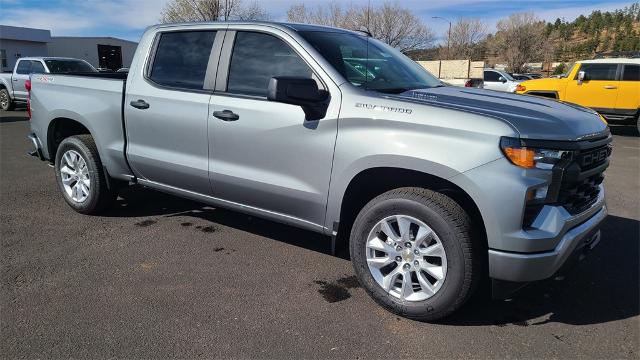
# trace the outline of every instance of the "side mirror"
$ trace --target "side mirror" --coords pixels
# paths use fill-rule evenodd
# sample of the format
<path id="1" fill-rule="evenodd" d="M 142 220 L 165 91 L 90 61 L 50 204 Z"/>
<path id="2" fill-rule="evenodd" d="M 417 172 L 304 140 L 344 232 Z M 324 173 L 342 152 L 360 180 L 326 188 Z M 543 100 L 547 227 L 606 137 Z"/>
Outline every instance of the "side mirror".
<path id="1" fill-rule="evenodd" d="M 500 76 L 498 79 L 499 82 L 506 83 L 507 81 L 504 77 Z"/>
<path id="2" fill-rule="evenodd" d="M 578 74 L 577 80 L 579 84 L 586 80 L 586 75 L 584 71 L 579 71 Z"/>
<path id="3" fill-rule="evenodd" d="M 316 81 L 310 78 L 283 76 L 271 78 L 268 85 L 267 100 L 272 101 L 301 106 L 305 114 L 305 120 L 318 120 L 324 117 L 328 108 L 329 98 L 329 94 L 327 91 L 318 89 Z"/>

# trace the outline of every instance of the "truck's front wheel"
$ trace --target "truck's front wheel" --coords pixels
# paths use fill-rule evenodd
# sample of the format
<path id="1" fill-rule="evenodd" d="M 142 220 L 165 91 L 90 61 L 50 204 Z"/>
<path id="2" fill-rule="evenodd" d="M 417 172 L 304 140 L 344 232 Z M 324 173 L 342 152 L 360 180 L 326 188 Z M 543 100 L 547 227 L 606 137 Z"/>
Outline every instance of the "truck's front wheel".
<path id="1" fill-rule="evenodd" d="M 98 213 L 108 207 L 117 196 L 117 192 L 108 187 L 106 174 L 102 166 L 94 140 L 90 135 L 75 135 L 62 140 L 57 150 L 55 162 L 56 179 L 66 201 L 73 209 L 80 213 L 87 214 L 93 214 Z"/>
<path id="2" fill-rule="evenodd" d="M 422 188 L 400 188 L 385 193 L 371 200 L 361 211 L 354 222 L 350 238 L 350 250 L 355 272 L 367 292 L 380 304 L 394 313 L 411 318 L 424 321 L 434 320 L 444 317 L 457 309 L 468 299 L 479 280 L 481 260 L 471 236 L 471 222 L 465 211 L 448 196 Z"/>
<path id="3" fill-rule="evenodd" d="M 5 111 L 12 110 L 13 110 L 14 106 L 14 105 L 13 101 L 12 101 L 8 91 L 6 88 L 2 88 L 1 90 L 0 88 L 0 109 Z"/>

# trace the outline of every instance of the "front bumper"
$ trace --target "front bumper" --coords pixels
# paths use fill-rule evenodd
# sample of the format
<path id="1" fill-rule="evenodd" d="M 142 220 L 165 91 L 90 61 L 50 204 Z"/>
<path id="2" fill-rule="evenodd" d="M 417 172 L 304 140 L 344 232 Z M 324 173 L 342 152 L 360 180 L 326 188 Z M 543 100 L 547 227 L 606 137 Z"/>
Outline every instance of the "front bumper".
<path id="1" fill-rule="evenodd" d="M 527 282 L 545 279 L 552 276 L 573 256 L 579 256 L 587 249 L 591 249 L 599 242 L 600 236 L 599 227 L 607 215 L 607 207 L 599 201 L 592 208 L 592 215 L 582 222 L 559 235 L 560 240 L 554 250 L 532 253 L 520 253 L 489 249 L 489 272 L 492 279 L 516 282 Z"/>

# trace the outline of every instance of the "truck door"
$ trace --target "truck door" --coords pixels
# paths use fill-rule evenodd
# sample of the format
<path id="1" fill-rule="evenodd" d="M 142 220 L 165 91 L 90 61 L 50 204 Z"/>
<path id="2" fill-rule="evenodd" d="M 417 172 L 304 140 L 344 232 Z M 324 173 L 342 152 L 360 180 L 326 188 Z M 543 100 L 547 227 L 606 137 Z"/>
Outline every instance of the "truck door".
<path id="1" fill-rule="evenodd" d="M 125 117 L 128 140 L 128 158 L 132 168 L 138 177 L 157 183 L 204 194 L 211 194 L 208 171 L 208 145 L 207 124 L 211 89 L 207 90 L 207 85 L 215 74 L 223 32 L 208 29 L 187 31 L 168 31 L 158 33 L 151 47 L 151 53 L 145 65 L 137 64 L 138 69 L 144 67 L 143 71 L 133 71 L 128 74 L 125 102 Z"/>
<path id="2" fill-rule="evenodd" d="M 13 95 L 15 99 L 22 101 L 26 101 L 27 95 L 27 91 L 25 87 L 25 81 L 29 79 L 29 76 L 32 71 L 32 61 L 25 59 L 20 59 L 16 65 L 16 70 L 12 77 Z"/>
<path id="3" fill-rule="evenodd" d="M 334 148 L 337 131 L 337 119 L 340 103 L 340 93 L 338 88 L 316 64 L 316 71 L 312 70 L 313 59 L 284 32 L 269 33 L 248 31 L 232 31 L 234 26 L 230 25 L 225 38 L 216 83 L 216 90 L 212 96 L 209 114 L 210 158 L 210 171 L 214 196 L 225 200 L 263 210 L 312 225 L 323 224 L 324 220 Z M 275 76 L 295 76 L 313 78 L 319 87 L 329 91 L 331 98 L 327 114 L 323 119 L 308 121 L 301 107 L 266 100 L 269 79 Z M 317 74 L 323 74 L 324 80 Z"/>
<path id="4" fill-rule="evenodd" d="M 595 63 L 583 63 L 576 73 L 573 79 L 569 79 L 566 89 L 566 96 L 565 101 L 592 108 L 605 113 L 611 113 L 615 107 L 618 94 L 618 80 L 616 82 L 617 64 Z M 581 83 L 578 79 L 578 75 L 580 71 L 585 71 L 585 78 Z"/>

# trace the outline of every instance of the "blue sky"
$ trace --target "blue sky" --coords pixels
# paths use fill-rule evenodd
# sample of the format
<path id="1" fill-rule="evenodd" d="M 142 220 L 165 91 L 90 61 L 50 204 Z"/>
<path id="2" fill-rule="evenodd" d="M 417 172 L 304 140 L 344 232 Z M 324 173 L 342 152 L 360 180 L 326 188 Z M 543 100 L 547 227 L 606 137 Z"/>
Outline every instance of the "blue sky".
<path id="1" fill-rule="evenodd" d="M 145 27 L 157 23 L 161 10 L 168 0 L 0 0 L 0 24 L 50 29 L 54 36 L 111 36 L 137 41 L 141 35 Z M 479 17 L 488 24 L 488 29 L 492 30 L 497 20 L 514 12 L 533 11 L 540 19 L 553 20 L 558 17 L 572 20 L 580 14 L 588 14 L 594 10 L 613 10 L 630 5 L 635 1 L 604 0 L 423 0 L 397 0 L 401 5 L 411 9 L 429 25 L 441 37 L 449 25 L 444 21 L 431 18 L 434 16 L 442 16 L 453 21 L 461 17 Z M 272 20 L 285 20 L 287 9 L 293 4 L 303 3 L 312 7 L 328 4 L 329 0 L 257 0 L 269 13 Z M 344 4 L 365 5 L 368 0 L 341 0 Z M 380 3 L 384 0 L 371 0 L 372 6 Z M 250 3 L 255 0 L 243 0 Z"/>

